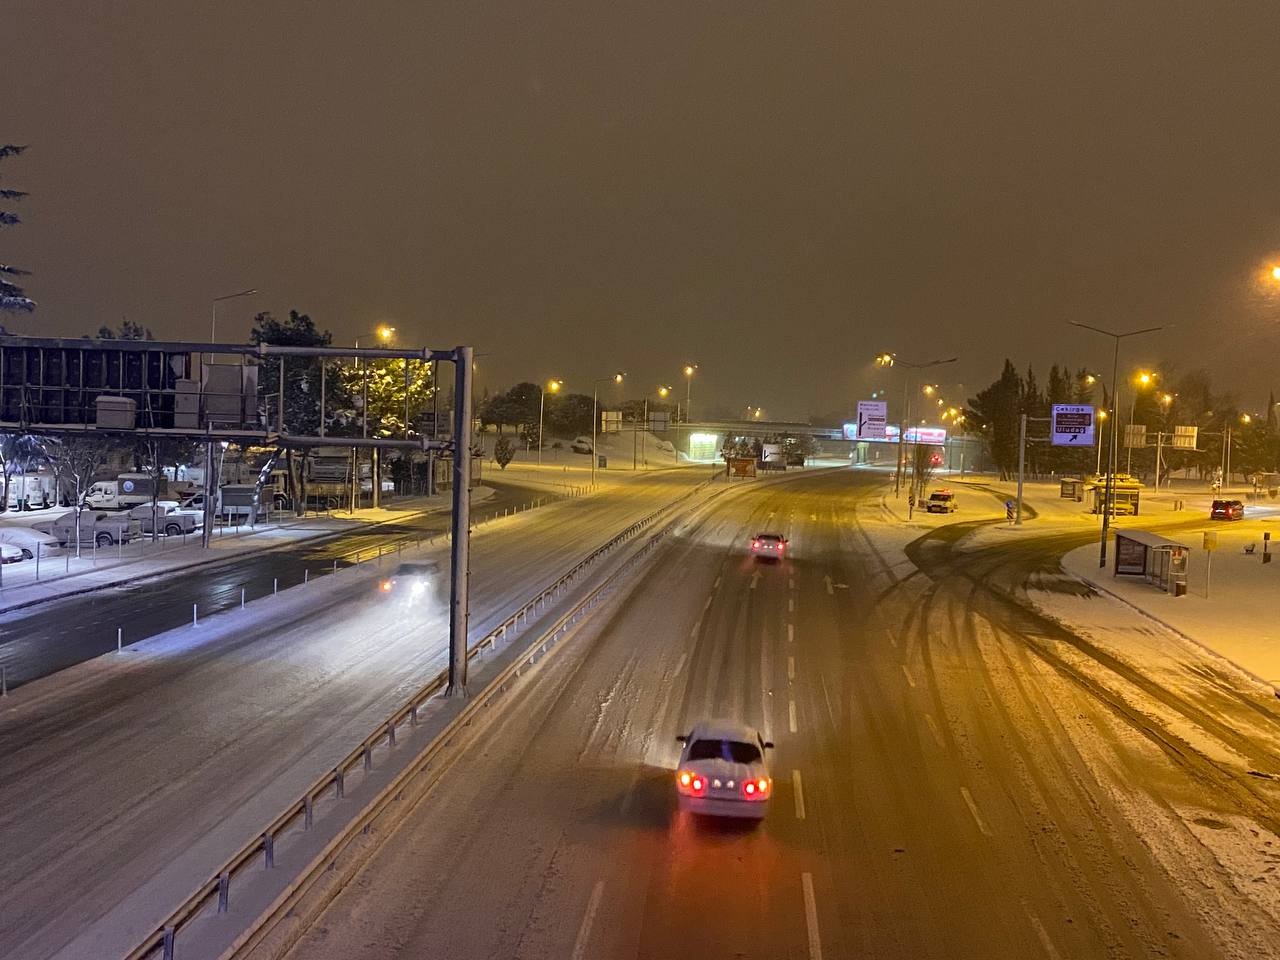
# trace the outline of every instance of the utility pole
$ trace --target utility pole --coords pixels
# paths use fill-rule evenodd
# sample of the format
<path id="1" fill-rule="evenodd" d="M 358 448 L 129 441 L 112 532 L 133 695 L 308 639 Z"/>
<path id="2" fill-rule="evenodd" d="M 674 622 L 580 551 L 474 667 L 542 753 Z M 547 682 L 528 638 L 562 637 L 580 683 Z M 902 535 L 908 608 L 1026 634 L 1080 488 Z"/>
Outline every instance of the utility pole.
<path id="1" fill-rule="evenodd" d="M 452 517 L 449 675 L 445 697 L 467 697 L 467 643 L 469 612 L 469 563 L 471 455 L 473 420 L 472 381 L 473 347 L 458 347 L 455 351 L 455 396 L 454 400 Z"/>
<path id="2" fill-rule="evenodd" d="M 1024 482 L 1027 415 L 1024 411 L 1020 416 L 1019 425 L 1019 460 L 1015 518 L 1014 526 L 1022 526 L 1023 496 Z"/>

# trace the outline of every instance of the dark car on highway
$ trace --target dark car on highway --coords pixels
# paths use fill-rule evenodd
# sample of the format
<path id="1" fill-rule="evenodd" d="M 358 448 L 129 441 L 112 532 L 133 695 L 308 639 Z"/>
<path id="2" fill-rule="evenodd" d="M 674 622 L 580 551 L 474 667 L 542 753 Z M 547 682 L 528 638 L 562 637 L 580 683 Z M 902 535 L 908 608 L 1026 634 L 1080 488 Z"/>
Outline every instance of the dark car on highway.
<path id="1" fill-rule="evenodd" d="M 1244 516 L 1244 504 L 1238 500 L 1215 499 L 1211 506 L 1211 519 L 1220 520 L 1242 520 Z"/>

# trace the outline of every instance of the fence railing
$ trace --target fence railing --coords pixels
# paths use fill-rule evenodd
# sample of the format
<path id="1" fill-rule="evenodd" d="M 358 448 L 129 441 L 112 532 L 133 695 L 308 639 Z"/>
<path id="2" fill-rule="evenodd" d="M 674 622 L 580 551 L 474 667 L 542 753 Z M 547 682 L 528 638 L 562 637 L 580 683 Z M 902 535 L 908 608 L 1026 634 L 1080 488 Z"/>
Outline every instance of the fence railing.
<path id="1" fill-rule="evenodd" d="M 326 771 L 298 798 L 234 854 L 129 954 L 125 960 L 175 959 L 177 934 L 215 901 L 217 913 L 225 913 L 229 907 L 231 883 L 236 874 L 260 858 L 265 869 L 273 868 L 276 838 L 300 824 L 304 831 L 312 829 L 317 802 L 328 796 L 335 801 L 344 798 L 347 776 L 359 765 L 365 772 L 373 768 L 373 751 L 380 746 L 395 747 L 397 732 L 404 724 L 417 725 L 421 708 L 447 686 L 448 672 L 446 668 L 417 690 L 333 767 Z M 478 658 L 487 646 L 491 651 L 513 630 L 529 623 L 529 616 L 544 609 L 592 565 L 671 512 L 713 481 L 707 479 L 666 505 L 635 522 L 586 555 L 468 648 L 467 661 Z M 535 646 L 544 647 L 602 595 L 604 590 L 658 541 L 656 536 L 641 552 L 636 554 L 557 620 L 550 629 L 533 640 L 523 655 L 487 684 L 484 692 L 473 699 L 473 707 L 504 688 L 505 681 L 533 659 L 526 656 Z"/>

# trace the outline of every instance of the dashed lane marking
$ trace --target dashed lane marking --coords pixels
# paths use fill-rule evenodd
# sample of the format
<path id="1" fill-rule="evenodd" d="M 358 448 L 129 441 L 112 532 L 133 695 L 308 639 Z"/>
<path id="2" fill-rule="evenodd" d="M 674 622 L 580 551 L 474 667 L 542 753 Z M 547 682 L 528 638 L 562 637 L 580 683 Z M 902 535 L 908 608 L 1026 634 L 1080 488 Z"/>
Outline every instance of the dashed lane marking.
<path id="1" fill-rule="evenodd" d="M 818 924 L 816 904 L 811 873 L 805 872 L 802 875 L 802 883 L 806 924 L 808 937 L 808 952 L 809 960 L 822 960 L 822 950 Z"/>
<path id="2" fill-rule="evenodd" d="M 722 580 L 722 576 L 718 575 L 715 580 L 713 584 L 713 588 L 718 588 L 721 584 Z"/>
<path id="3" fill-rule="evenodd" d="M 1051 960 L 1060 960 L 1060 955 L 1039 918 L 1032 914 L 1027 913 L 1029 920 L 1044 948 L 1046 953 Z"/>
<path id="4" fill-rule="evenodd" d="M 787 672 L 789 681 L 794 681 L 795 677 L 795 662 L 794 657 L 790 656 L 787 659 L 788 667 Z"/>
<path id="5" fill-rule="evenodd" d="M 789 579 L 789 589 L 794 590 L 795 588 L 795 580 L 793 577 Z"/>
<path id="6" fill-rule="evenodd" d="M 787 641 L 790 643 L 794 642 L 794 625 L 788 622 L 787 627 Z"/>
<path id="7" fill-rule="evenodd" d="M 926 723 L 930 730 L 932 735 L 939 747 L 945 749 L 945 741 L 935 721 L 930 714 L 926 713 L 924 716 Z"/>
<path id="8" fill-rule="evenodd" d="M 916 686 L 914 679 L 905 664 L 902 667 L 902 671 L 910 687 L 914 689 Z"/>
<path id="9" fill-rule="evenodd" d="M 693 626 L 690 633 L 691 638 L 697 636 L 702 622 L 702 618 L 700 616 Z"/>
<path id="10" fill-rule="evenodd" d="M 797 720 L 797 714 L 795 700 L 789 700 L 789 729 L 792 734 L 798 733 Z"/>
<path id="11" fill-rule="evenodd" d="M 792 773 L 793 785 L 793 791 L 795 807 L 795 815 L 798 820 L 805 820 L 805 807 L 804 802 L 801 776 L 800 771 L 793 769 Z"/>
<path id="12" fill-rule="evenodd" d="M 795 608 L 795 604 L 794 597 L 790 597 L 788 601 L 788 612 L 794 612 Z"/>
<path id="13" fill-rule="evenodd" d="M 970 792 L 967 787 L 961 786 L 960 791 L 978 827 L 983 834 L 988 837 L 992 836 L 991 832 L 987 826 Z"/>
<path id="14" fill-rule="evenodd" d="M 595 916 L 603 893 L 604 881 L 599 879 L 594 886 L 577 936 L 571 956 L 571 960 L 584 960 L 587 956 L 586 950 Z"/>

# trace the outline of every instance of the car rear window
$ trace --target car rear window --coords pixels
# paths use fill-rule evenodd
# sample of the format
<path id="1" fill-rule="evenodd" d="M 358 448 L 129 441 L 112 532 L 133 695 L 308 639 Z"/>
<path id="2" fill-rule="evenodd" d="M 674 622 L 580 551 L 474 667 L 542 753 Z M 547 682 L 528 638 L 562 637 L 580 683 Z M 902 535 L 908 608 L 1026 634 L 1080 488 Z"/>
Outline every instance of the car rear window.
<path id="1" fill-rule="evenodd" d="M 756 539 L 764 541 L 778 542 L 781 540 L 781 536 L 777 534 L 758 534 Z"/>
<path id="2" fill-rule="evenodd" d="M 754 744 L 739 741 L 715 739 L 700 739 L 691 743 L 688 759 L 692 761 L 721 759 L 739 764 L 751 764 L 761 761 L 760 749 Z"/>
<path id="3" fill-rule="evenodd" d="M 438 572 L 438 565 L 433 563 L 418 564 L 412 563 L 402 564 L 397 567 L 393 576 L 414 576 L 431 575 Z"/>

